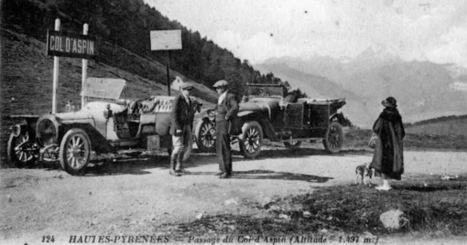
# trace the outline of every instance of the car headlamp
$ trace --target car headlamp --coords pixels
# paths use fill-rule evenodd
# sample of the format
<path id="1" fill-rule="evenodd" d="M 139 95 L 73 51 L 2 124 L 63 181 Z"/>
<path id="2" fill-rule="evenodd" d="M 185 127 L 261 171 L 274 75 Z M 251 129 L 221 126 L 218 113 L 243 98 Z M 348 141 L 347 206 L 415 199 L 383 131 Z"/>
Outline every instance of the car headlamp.
<path id="1" fill-rule="evenodd" d="M 13 125 L 15 126 L 11 126 L 10 129 L 12 134 L 16 137 L 18 137 L 21 133 L 21 126 L 19 125 Z"/>

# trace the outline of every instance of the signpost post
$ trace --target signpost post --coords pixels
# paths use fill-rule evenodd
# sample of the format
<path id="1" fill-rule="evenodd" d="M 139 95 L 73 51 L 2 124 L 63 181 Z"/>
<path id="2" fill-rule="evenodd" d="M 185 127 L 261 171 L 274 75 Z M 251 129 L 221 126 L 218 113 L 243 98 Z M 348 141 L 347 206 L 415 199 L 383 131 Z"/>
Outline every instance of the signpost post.
<path id="1" fill-rule="evenodd" d="M 87 78 L 87 72 L 88 60 L 86 59 L 82 59 L 82 90 L 83 90 L 85 83 L 85 82 Z M 86 22 L 83 26 L 83 35 L 87 35 L 88 33 L 88 25 Z M 82 93 L 81 104 L 81 108 L 83 108 L 85 104 L 85 98 L 84 93 Z"/>
<path id="2" fill-rule="evenodd" d="M 55 30 L 47 30 L 47 54 L 54 57 L 53 86 L 52 113 L 57 113 L 56 102 L 56 92 L 58 83 L 59 71 L 59 57 L 67 57 L 82 58 L 82 85 L 83 87 L 87 76 L 87 59 L 93 58 L 97 55 L 95 41 L 94 37 L 87 35 L 88 29 L 88 25 L 84 23 L 83 30 L 84 35 L 60 31 L 60 19 L 55 19 Z M 84 107 L 84 97 L 82 97 L 81 107 Z"/>
<path id="3" fill-rule="evenodd" d="M 168 61 L 167 68 L 167 84 L 168 94 L 170 97 L 170 77 L 169 73 L 170 67 L 170 50 L 182 49 L 181 30 L 165 30 L 163 31 L 150 31 L 151 50 L 155 51 L 160 50 L 167 50 Z"/>
<path id="4" fill-rule="evenodd" d="M 53 88 L 52 109 L 52 113 L 56 114 L 56 92 L 58 83 L 59 71 L 59 58 L 58 56 L 54 56 L 54 61 L 53 80 Z M 60 19 L 57 18 L 55 21 L 55 31 L 60 31 Z"/>

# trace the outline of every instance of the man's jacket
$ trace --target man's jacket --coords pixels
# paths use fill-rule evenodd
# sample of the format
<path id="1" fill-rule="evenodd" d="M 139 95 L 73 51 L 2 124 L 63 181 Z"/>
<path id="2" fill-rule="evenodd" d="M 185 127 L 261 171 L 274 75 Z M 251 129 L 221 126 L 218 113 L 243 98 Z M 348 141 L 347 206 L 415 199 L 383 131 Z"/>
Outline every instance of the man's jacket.
<path id="1" fill-rule="evenodd" d="M 183 130 L 184 125 L 190 125 L 192 126 L 194 119 L 195 110 L 194 105 L 192 99 L 190 104 L 188 104 L 184 96 L 180 95 L 175 98 L 172 108 L 171 115 L 172 121 L 172 125 L 170 131 L 171 135 L 175 135 L 176 130 Z"/>
<path id="2" fill-rule="evenodd" d="M 216 118 L 216 122 L 226 121 L 225 120 L 229 121 L 228 131 L 229 133 L 234 135 L 239 134 L 239 121 L 237 115 L 237 114 L 239 110 L 239 105 L 234 94 L 228 93 L 227 92 L 226 96 L 222 102 L 221 105 L 216 105 L 215 109 L 217 112 Z"/>

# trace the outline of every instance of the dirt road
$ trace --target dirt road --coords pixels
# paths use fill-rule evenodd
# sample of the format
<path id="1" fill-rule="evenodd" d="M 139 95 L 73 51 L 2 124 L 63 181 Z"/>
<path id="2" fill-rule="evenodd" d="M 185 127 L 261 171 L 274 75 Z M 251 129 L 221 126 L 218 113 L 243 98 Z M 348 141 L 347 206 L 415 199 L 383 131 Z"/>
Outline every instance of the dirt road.
<path id="1" fill-rule="evenodd" d="M 370 152 L 348 150 L 336 155 L 329 155 L 319 149 L 300 149 L 294 152 L 279 148 L 264 151 L 260 159 L 246 160 L 236 153 L 234 157 L 234 176 L 230 179 L 220 179 L 213 175 L 219 170 L 214 154 L 194 154 L 187 166 L 191 174 L 180 177 L 175 177 L 168 174 L 168 156 L 163 156 L 149 159 L 123 160 L 114 163 L 107 169 L 96 168 L 91 170 L 89 174 L 79 177 L 69 175 L 65 172 L 57 169 L 0 169 L 0 201 L 1 205 L 0 218 L 0 243 L 35 244 L 45 242 L 45 236 L 53 236 L 56 244 L 69 243 L 70 236 L 83 234 L 92 235 L 107 235 L 154 234 L 162 224 L 188 222 L 199 218 L 203 215 L 230 214 L 247 214 L 260 217 L 267 214 L 251 205 L 256 203 L 262 205 L 266 204 L 275 198 L 302 193 L 308 193 L 322 186 L 353 183 L 355 166 L 371 160 Z M 423 174 L 459 174 L 467 173 L 467 152 L 439 152 L 405 151 L 405 176 Z"/>

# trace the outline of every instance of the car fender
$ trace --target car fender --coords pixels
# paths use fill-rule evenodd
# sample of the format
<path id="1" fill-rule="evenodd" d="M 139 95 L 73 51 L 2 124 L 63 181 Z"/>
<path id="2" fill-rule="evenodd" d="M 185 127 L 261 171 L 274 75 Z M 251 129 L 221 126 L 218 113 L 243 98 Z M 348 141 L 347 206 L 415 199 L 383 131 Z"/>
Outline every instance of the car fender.
<path id="1" fill-rule="evenodd" d="M 251 101 L 244 103 L 240 103 L 240 111 L 239 113 L 245 112 L 247 115 L 252 113 L 254 112 L 258 112 L 262 111 L 263 112 L 267 112 L 267 114 L 269 117 L 270 120 L 272 115 L 272 110 L 271 106 L 273 106 L 269 103 L 265 103 L 260 100 L 259 101 L 255 100 L 251 100 Z"/>
<path id="2" fill-rule="evenodd" d="M 248 116 L 256 112 L 254 111 L 241 111 L 237 113 L 237 116 L 241 118 L 244 117 Z"/>
<path id="3" fill-rule="evenodd" d="M 330 116 L 329 119 L 330 122 L 335 121 L 339 122 L 342 126 L 350 126 L 350 124 L 349 120 L 345 118 L 342 112 L 338 112 L 340 113 L 335 113 Z"/>
<path id="4" fill-rule="evenodd" d="M 250 121 L 256 121 L 261 125 L 263 132 L 264 138 L 266 138 L 272 141 L 279 141 L 279 140 L 276 135 L 273 127 L 268 118 L 264 118 L 266 117 L 256 111 L 242 111 L 237 114 L 240 119 L 242 123 L 242 125 L 247 122 Z"/>

